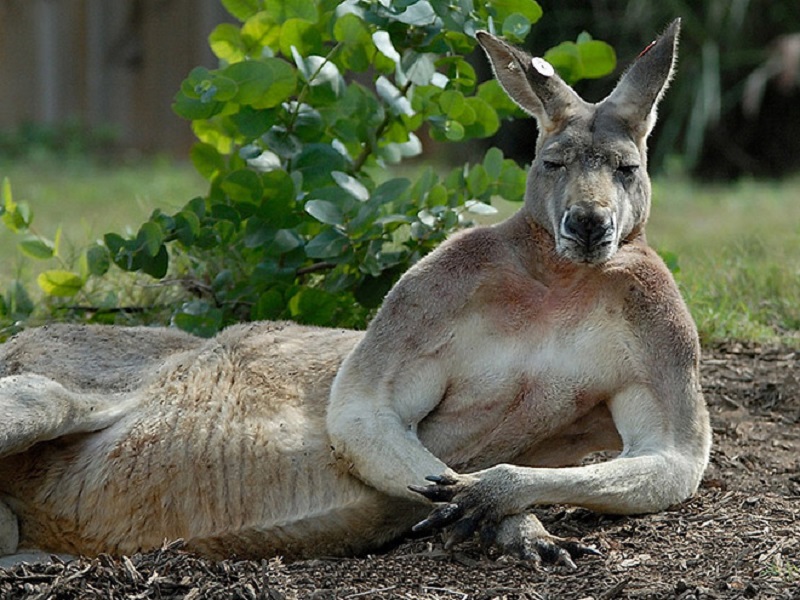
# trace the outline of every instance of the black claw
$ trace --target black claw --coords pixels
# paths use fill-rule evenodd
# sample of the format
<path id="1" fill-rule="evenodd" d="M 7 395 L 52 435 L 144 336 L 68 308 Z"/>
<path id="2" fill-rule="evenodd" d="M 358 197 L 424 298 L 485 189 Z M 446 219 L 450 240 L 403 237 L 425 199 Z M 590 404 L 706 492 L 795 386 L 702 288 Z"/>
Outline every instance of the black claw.
<path id="1" fill-rule="evenodd" d="M 428 481 L 430 481 L 439 485 L 449 486 L 457 484 L 457 479 L 449 475 L 445 474 L 443 475 L 430 475 L 425 478 Z"/>
<path id="2" fill-rule="evenodd" d="M 409 485 L 408 489 L 423 496 L 428 499 L 434 502 L 449 502 L 455 496 L 455 490 L 452 489 L 442 488 L 436 485 L 427 486 Z"/>
<path id="3" fill-rule="evenodd" d="M 551 542 L 542 539 L 538 539 L 534 543 L 535 550 L 545 564 L 559 564 L 563 559 L 564 554 L 569 558 L 569 554 L 564 550 L 555 544 Z"/>
<path id="4" fill-rule="evenodd" d="M 444 527 L 457 520 L 463 515 L 463 509 L 457 504 L 450 503 L 437 508 L 429 514 L 429 516 L 412 527 L 412 531 L 417 532 L 423 532 Z"/>
<path id="5" fill-rule="evenodd" d="M 575 541 L 569 540 L 560 544 L 569 554 L 573 558 L 579 558 L 586 555 L 597 556 L 603 556 L 601 552 L 594 548 L 587 546 Z"/>

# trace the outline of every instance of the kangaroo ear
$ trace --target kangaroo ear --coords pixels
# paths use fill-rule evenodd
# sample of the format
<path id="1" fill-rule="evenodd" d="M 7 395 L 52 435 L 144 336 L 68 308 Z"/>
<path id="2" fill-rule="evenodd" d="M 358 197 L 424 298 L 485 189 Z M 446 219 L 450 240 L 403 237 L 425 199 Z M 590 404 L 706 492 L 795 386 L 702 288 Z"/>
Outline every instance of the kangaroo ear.
<path id="1" fill-rule="evenodd" d="M 541 128 L 548 131 L 556 129 L 564 120 L 568 119 L 583 102 L 577 95 L 555 72 L 552 66 L 542 58 L 533 58 L 523 51 L 510 45 L 486 31 L 478 31 L 476 35 L 479 42 L 487 54 L 496 77 L 509 96 L 525 111 L 537 118 Z"/>
<path id="2" fill-rule="evenodd" d="M 629 126 L 634 133 L 642 138 L 646 138 L 654 126 L 656 118 L 656 108 L 672 77 L 677 53 L 678 36 L 680 28 L 680 19 L 675 19 L 663 34 L 644 49 L 635 61 L 624 74 L 614 90 L 603 103 L 611 105 L 616 114 Z"/>

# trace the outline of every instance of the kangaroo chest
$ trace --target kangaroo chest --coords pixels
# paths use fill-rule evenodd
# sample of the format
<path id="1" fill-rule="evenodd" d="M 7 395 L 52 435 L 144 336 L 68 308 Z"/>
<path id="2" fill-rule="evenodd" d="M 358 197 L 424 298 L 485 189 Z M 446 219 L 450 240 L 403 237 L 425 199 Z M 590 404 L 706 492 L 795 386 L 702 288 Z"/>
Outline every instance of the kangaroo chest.
<path id="1" fill-rule="evenodd" d="M 555 303 L 544 294 L 526 298 L 521 310 L 518 302 L 513 315 L 514 327 L 508 326 L 509 319 L 499 314 L 501 307 L 491 306 L 481 313 L 474 313 L 457 325 L 453 337 L 451 373 L 445 393 L 436 408 L 419 426 L 420 439 L 438 456 L 455 469 L 474 470 L 502 462 L 509 462 L 580 422 L 586 426 L 584 417 L 613 396 L 635 371 L 631 351 L 635 344 L 619 311 L 609 303 L 581 298 Z M 609 427 L 611 422 L 604 420 L 596 426 Z"/>

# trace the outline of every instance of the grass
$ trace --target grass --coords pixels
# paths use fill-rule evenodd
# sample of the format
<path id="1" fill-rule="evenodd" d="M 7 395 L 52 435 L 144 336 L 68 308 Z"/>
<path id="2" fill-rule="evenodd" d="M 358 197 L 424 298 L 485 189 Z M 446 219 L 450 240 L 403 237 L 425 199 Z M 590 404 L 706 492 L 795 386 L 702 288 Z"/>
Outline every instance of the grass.
<path id="1" fill-rule="evenodd" d="M 145 221 L 154 208 L 160 208 L 166 212 L 177 210 L 190 199 L 206 192 L 207 185 L 189 164 L 179 164 L 163 159 L 119 165 L 113 168 L 103 167 L 87 159 L 71 159 L 62 163 L 51 158 L 42 160 L 31 160 L 0 163 L 0 181 L 7 176 L 11 182 L 14 199 L 17 203 L 27 201 L 34 212 L 33 227 L 42 236 L 52 240 L 58 228 L 62 227 L 62 251 L 67 261 L 91 240 L 101 238 L 104 233 L 134 231 Z M 24 257 L 16 246 L 20 238 L 0 226 L 0 287 L 4 288 L 10 278 L 18 277 L 29 278 L 39 264 Z"/>
<path id="2" fill-rule="evenodd" d="M 675 256 L 679 269 L 675 275 L 696 320 L 704 343 L 733 339 L 767 342 L 782 341 L 797 344 L 800 334 L 800 178 L 780 183 L 748 181 L 725 185 L 704 185 L 678 178 L 654 181 L 654 201 L 648 234 L 650 243 L 665 255 Z M 34 225 L 42 235 L 52 238 L 58 226 L 63 226 L 63 253 L 68 259 L 86 244 L 110 231 L 135 231 L 155 207 L 172 212 L 194 196 L 204 194 L 208 185 L 189 166 L 160 159 L 104 169 L 88 161 L 75 160 L 61 163 L 50 160 L 0 164 L 0 177 L 9 176 L 16 201 L 28 200 L 35 214 Z M 12 279 L 32 282 L 40 263 L 21 256 L 15 245 L 19 239 L 0 226 L 0 290 L 5 290 Z M 113 277 L 126 281 L 119 270 L 112 270 Z"/>
<path id="3" fill-rule="evenodd" d="M 676 278 L 697 323 L 703 341 L 707 343 L 724 339 L 800 342 L 800 195 L 800 179 L 778 182 L 743 181 L 726 185 L 705 185 L 665 179 L 655 181 L 653 207 L 647 240 L 660 251 L 676 254 L 679 267 Z"/>

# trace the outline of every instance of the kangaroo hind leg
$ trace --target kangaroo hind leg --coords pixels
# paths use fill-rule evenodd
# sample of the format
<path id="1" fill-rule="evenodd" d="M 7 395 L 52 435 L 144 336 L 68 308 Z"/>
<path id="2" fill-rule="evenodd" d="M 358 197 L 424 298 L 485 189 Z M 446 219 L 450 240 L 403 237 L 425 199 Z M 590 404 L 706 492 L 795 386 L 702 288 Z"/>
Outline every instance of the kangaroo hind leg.
<path id="1" fill-rule="evenodd" d="M 0 378 L 0 457 L 21 453 L 37 443 L 58 438 L 67 434 L 91 432 L 108 427 L 128 412 L 134 404 L 133 398 L 126 398 L 111 394 L 76 393 L 66 389 L 60 384 L 43 376 L 27 373 Z"/>

